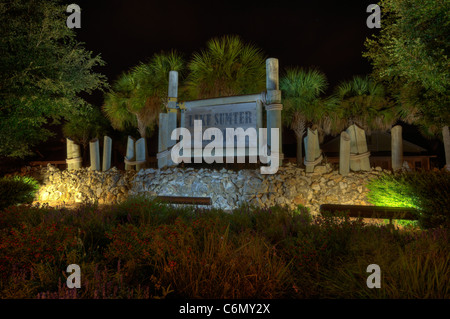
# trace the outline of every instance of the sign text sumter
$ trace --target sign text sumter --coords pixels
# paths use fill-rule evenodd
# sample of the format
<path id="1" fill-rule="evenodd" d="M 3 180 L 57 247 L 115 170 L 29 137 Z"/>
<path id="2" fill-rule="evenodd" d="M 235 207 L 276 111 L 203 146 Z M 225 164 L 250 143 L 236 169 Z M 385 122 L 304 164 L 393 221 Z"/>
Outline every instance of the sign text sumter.
<path id="1" fill-rule="evenodd" d="M 203 159 L 206 163 L 210 164 L 214 162 L 223 164 L 224 150 L 227 163 L 234 163 L 234 157 L 237 157 L 237 163 L 245 163 L 245 156 L 249 156 L 249 163 L 256 163 L 258 154 L 260 158 L 261 163 L 265 164 L 270 162 L 270 166 L 260 168 L 262 174 L 274 174 L 278 171 L 279 163 L 279 153 L 273 150 L 268 156 L 267 135 L 267 128 L 259 128 L 259 135 L 254 127 L 249 127 L 245 130 L 241 127 L 236 128 L 222 127 L 221 129 L 217 127 L 209 127 L 203 131 L 203 126 L 205 117 L 200 120 L 193 120 L 193 135 L 188 128 L 177 128 L 172 131 L 171 136 L 171 140 L 178 140 L 182 137 L 181 141 L 174 145 L 171 151 L 171 158 L 174 163 L 191 163 L 191 158 L 194 157 L 194 163 L 201 163 Z M 279 150 L 279 128 L 272 128 L 270 136 L 272 149 Z M 244 117 L 245 121 L 245 112 L 239 112 L 235 117 Z M 204 146 L 205 141 L 211 141 Z M 208 123 L 208 117 L 206 117 L 206 123 Z M 239 113 L 244 113 L 244 115 L 240 115 Z"/>
<path id="2" fill-rule="evenodd" d="M 199 120 L 201 123 L 204 130 L 211 128 L 217 128 L 222 131 L 222 136 L 225 137 L 227 128 L 241 128 L 245 130 L 252 128 L 258 130 L 257 119 L 257 107 L 255 102 L 251 103 L 224 104 L 220 105 L 197 107 L 185 111 L 185 122 L 182 126 L 187 128 L 190 132 L 192 137 L 194 136 L 194 121 Z M 207 143 L 206 141 L 203 144 L 204 147 Z"/>

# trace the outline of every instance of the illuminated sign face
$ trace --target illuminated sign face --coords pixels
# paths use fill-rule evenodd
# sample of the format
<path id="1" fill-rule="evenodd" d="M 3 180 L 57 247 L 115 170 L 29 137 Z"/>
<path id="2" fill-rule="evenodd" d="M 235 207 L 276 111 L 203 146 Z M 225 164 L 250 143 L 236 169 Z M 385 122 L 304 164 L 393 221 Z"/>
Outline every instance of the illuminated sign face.
<path id="1" fill-rule="evenodd" d="M 191 163 L 191 159 L 195 163 L 223 163 L 224 158 L 227 163 L 245 163 L 246 158 L 252 163 L 256 163 L 258 156 L 261 163 L 266 164 L 270 163 L 270 166 L 261 167 L 261 174 L 273 174 L 277 172 L 279 163 L 279 128 L 272 128 L 268 130 L 262 127 L 263 118 L 261 96 L 260 94 L 227 97 L 190 101 L 185 102 L 182 109 L 180 127 L 171 129 L 169 140 L 178 141 L 170 150 L 171 161 L 177 164 L 182 162 Z"/>
<path id="2" fill-rule="evenodd" d="M 191 163 L 191 157 L 194 157 L 194 163 L 202 163 L 202 160 L 210 164 L 214 162 L 223 163 L 223 158 L 225 154 L 227 163 L 234 163 L 235 156 L 238 163 L 245 163 L 245 156 L 249 155 L 250 163 L 256 163 L 258 152 L 262 163 L 266 163 L 270 162 L 270 166 L 260 168 L 262 174 L 274 174 L 278 171 L 279 163 L 279 146 L 279 128 L 271 128 L 271 142 L 275 150 L 268 156 L 267 133 L 267 128 L 259 128 L 258 134 L 255 128 L 250 127 L 245 130 L 241 127 L 235 128 L 225 128 L 225 137 L 219 128 L 210 127 L 203 131 L 202 126 L 202 120 L 194 120 L 194 124 L 193 135 L 188 129 L 183 127 L 174 129 L 171 134 L 171 140 L 182 140 L 171 148 L 171 160 L 177 164 L 182 162 Z M 207 145 L 203 147 L 204 141 L 207 141 Z M 246 142 L 250 146 L 245 146 Z"/>
<path id="3" fill-rule="evenodd" d="M 250 102 L 248 103 L 224 104 L 223 105 L 207 106 L 192 108 L 190 110 L 186 110 L 185 115 L 184 127 L 186 127 L 190 132 L 192 137 L 194 137 L 194 121 L 200 120 L 202 125 L 202 129 L 205 130 L 209 128 L 216 128 L 222 131 L 222 134 L 225 144 L 226 128 L 241 128 L 245 130 L 249 128 L 258 129 L 257 120 L 257 102 Z M 203 141 L 203 146 L 207 145 L 209 141 Z M 249 144 L 247 139 L 246 145 L 248 148 Z"/>

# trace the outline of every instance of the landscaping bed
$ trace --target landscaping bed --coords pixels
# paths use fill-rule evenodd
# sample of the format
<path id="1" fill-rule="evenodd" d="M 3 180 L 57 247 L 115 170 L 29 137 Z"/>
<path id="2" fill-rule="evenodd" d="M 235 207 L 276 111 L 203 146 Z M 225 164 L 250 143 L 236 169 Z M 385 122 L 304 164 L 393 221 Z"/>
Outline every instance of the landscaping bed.
<path id="1" fill-rule="evenodd" d="M 241 207 L 230 213 L 215 209 L 205 210 L 194 207 L 176 208 L 140 197 L 133 197 L 120 204 L 111 206 L 83 205 L 71 208 L 30 205 L 11 206 L 0 212 L 0 298 L 258 298 L 450 298 L 449 233 L 444 227 L 425 230 L 415 228 L 394 229 L 384 226 L 366 225 L 360 220 L 313 216 L 301 205 L 295 210 L 280 207 L 264 208 Z M 69 289 L 66 284 L 66 267 L 71 264 L 78 264 L 81 270 L 81 289 Z M 370 275 L 366 268 L 372 264 L 380 265 L 381 272 L 381 288 L 368 288 L 367 279 Z"/>

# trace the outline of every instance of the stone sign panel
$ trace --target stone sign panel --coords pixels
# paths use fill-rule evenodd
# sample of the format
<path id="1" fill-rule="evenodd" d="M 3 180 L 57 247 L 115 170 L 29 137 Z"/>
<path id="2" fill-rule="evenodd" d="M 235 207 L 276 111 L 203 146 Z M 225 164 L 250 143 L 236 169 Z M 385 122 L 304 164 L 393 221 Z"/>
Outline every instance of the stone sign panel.
<path id="1" fill-rule="evenodd" d="M 248 102 L 246 103 L 241 103 L 206 106 L 191 108 L 186 110 L 184 117 L 184 127 L 190 131 L 193 140 L 194 134 L 194 121 L 200 120 L 202 125 L 202 132 L 209 128 L 218 128 L 222 133 L 224 144 L 225 147 L 226 143 L 226 128 L 242 128 L 244 131 L 251 127 L 256 130 L 259 128 L 258 121 L 258 110 L 256 102 Z M 211 141 L 207 140 L 203 140 L 203 148 Z M 246 146 L 248 147 L 249 140 L 246 138 Z M 234 145 L 236 145 L 236 136 Z"/>

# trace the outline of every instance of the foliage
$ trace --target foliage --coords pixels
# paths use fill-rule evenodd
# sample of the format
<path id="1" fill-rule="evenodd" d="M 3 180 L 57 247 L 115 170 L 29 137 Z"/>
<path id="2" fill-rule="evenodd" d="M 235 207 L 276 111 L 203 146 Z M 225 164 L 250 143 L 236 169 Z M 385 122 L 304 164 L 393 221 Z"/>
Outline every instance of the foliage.
<path id="1" fill-rule="evenodd" d="M 297 140 L 297 163 L 302 164 L 302 140 L 308 126 L 313 129 L 318 128 L 320 132 L 324 132 L 329 133 L 333 123 L 332 119 L 335 113 L 330 106 L 334 106 L 325 99 L 321 97 L 328 85 L 326 77 L 322 72 L 314 69 L 310 69 L 306 70 L 297 68 L 288 68 L 284 76 L 280 79 L 280 88 L 282 92 L 284 108 L 283 113 L 283 119 L 295 133 Z"/>
<path id="2" fill-rule="evenodd" d="M 105 94 L 103 109 L 106 115 L 114 128 L 122 130 L 129 126 L 137 127 L 141 137 L 146 137 L 147 133 L 147 129 L 153 129 L 158 119 L 159 114 L 166 105 L 168 88 L 169 72 L 173 70 L 178 71 L 182 74 L 184 65 L 184 59 L 175 51 L 170 51 L 172 52 L 156 54 L 146 63 L 141 63 L 119 77 L 112 86 L 111 90 Z"/>
<path id="3" fill-rule="evenodd" d="M 328 297 L 338 295 L 346 296 L 346 298 L 361 299 L 447 299 L 450 292 L 449 287 L 450 258 L 448 246 L 449 236 L 448 230 L 437 229 L 424 232 L 407 232 L 399 237 L 399 233 L 393 233 L 385 228 L 368 228 L 353 238 L 355 244 L 351 246 L 350 254 L 354 258 L 338 258 L 343 267 L 330 270 L 326 269 L 322 272 L 324 287 L 324 295 Z M 374 263 L 379 265 L 381 270 L 381 287 L 377 289 L 367 289 L 366 280 L 369 274 L 366 270 L 368 265 Z"/>
<path id="4" fill-rule="evenodd" d="M 37 191 L 39 187 L 38 183 L 34 178 L 28 177 L 15 176 L 13 177 L 6 177 L 0 178 L 0 210 L 12 205 L 32 202 Z"/>
<path id="5" fill-rule="evenodd" d="M 367 196 L 369 201 L 375 205 L 401 207 L 412 207 L 419 210 L 419 224 L 425 228 L 443 227 L 448 228 L 450 225 L 450 173 L 444 170 L 427 172 L 426 171 L 410 172 L 401 172 L 394 174 L 383 174 L 379 178 L 371 180 L 367 185 L 369 192 Z"/>
<path id="6" fill-rule="evenodd" d="M 237 36 L 224 36 L 220 38 L 214 38 L 208 41 L 206 45 L 206 49 L 194 54 L 188 66 L 190 72 L 187 83 L 187 87 L 188 93 L 191 99 L 207 98 L 223 96 L 228 96 L 257 93 L 264 91 L 265 87 L 265 57 L 260 49 L 253 45 L 244 43 L 242 39 Z"/>
<path id="7" fill-rule="evenodd" d="M 81 105 L 84 101 L 77 95 L 82 92 L 89 92 L 106 86 L 105 77 L 98 73 L 94 72 L 94 68 L 104 64 L 99 55 L 93 57 L 91 52 L 86 50 L 81 43 L 76 41 L 74 31 L 66 27 L 65 7 L 58 0 L 44 1 L 29 0 L 23 1 L 14 0 L 0 3 L 0 49 L 2 53 L 0 57 L 0 156 L 23 157 L 32 153 L 31 148 L 38 143 L 47 139 L 52 134 L 44 127 L 50 119 L 57 120 Z"/>
<path id="8" fill-rule="evenodd" d="M 340 128 L 344 129 L 350 125 L 357 124 L 370 134 L 371 131 L 387 131 L 397 120 L 397 111 L 392 102 L 387 96 L 383 85 L 372 80 L 368 77 L 355 76 L 349 81 L 342 82 L 335 88 L 334 97 L 340 109 L 339 117 L 341 118 Z"/>
<path id="9" fill-rule="evenodd" d="M 82 104 L 78 109 L 74 110 L 67 117 L 68 122 L 64 123 L 62 130 L 65 136 L 72 139 L 77 144 L 83 145 L 85 149 L 93 138 L 99 138 L 106 134 L 109 124 L 107 120 L 99 109 L 91 105 L 86 104 Z"/>
<path id="10" fill-rule="evenodd" d="M 450 19 L 448 13 L 450 9 L 449 1 L 399 0 L 383 0 L 379 3 L 382 10 L 382 20 L 380 33 L 365 41 L 367 51 L 363 54 L 372 62 L 374 78 L 387 84 L 403 110 L 402 114 L 404 119 L 420 125 L 424 130 L 434 134 L 440 131 L 441 127 L 450 123 L 450 116 L 448 109 L 450 105 L 449 92 L 450 65 L 448 60 Z"/>
<path id="11" fill-rule="evenodd" d="M 137 197 L 111 207 L 84 206 L 74 209 L 31 206 L 12 206 L 0 212 L 0 298 L 115 298 L 342 298 L 449 298 L 449 234 L 447 228 L 426 231 L 390 229 L 384 226 L 369 226 L 358 220 L 311 216 L 302 206 L 293 211 L 278 206 L 266 209 L 243 206 L 230 213 L 215 209 L 207 210 L 190 207 L 175 207 L 159 203 L 149 198 Z M 65 284 L 64 270 L 71 262 L 81 266 L 81 289 L 68 289 Z M 382 270 L 382 289 L 368 289 L 366 266 L 373 263 L 379 264 Z"/>

